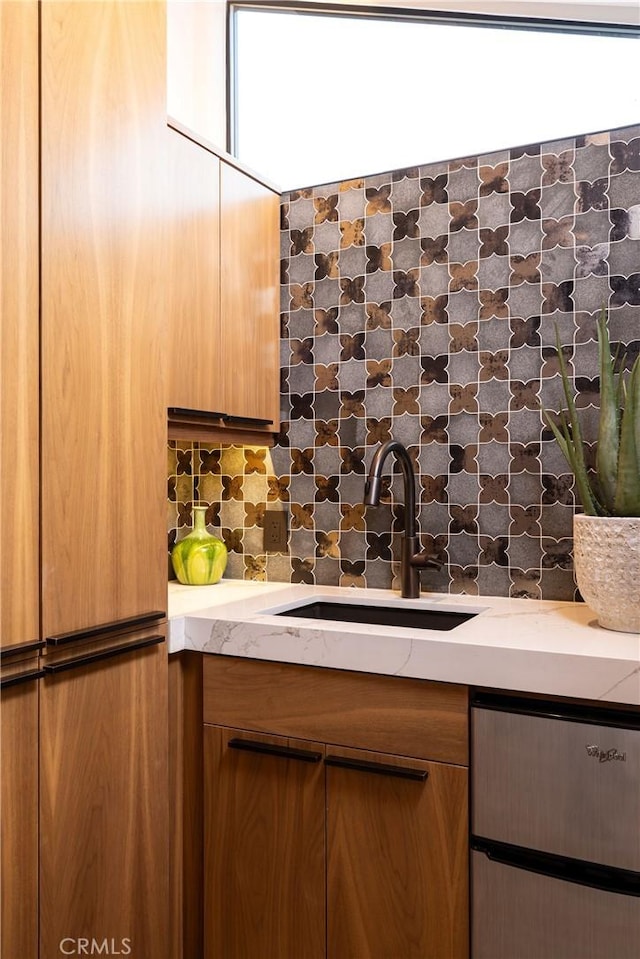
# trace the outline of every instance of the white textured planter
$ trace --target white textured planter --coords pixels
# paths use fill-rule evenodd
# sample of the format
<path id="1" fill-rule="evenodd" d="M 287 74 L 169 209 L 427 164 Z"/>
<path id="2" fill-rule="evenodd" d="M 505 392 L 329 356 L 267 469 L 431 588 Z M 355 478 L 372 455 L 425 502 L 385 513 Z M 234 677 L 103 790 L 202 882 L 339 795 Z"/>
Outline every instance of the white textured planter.
<path id="1" fill-rule="evenodd" d="M 600 625 L 608 629 L 627 632 L 640 632 L 640 518 L 630 517 L 598 517 L 576 514 L 574 518 L 574 566 L 577 585 L 586 604 L 594 610 Z"/>

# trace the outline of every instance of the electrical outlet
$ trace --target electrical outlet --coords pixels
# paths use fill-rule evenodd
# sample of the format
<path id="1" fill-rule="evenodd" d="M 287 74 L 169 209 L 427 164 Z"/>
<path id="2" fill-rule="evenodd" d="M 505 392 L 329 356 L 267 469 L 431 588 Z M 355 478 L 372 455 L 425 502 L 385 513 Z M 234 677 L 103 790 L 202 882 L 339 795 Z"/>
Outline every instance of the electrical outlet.
<path id="1" fill-rule="evenodd" d="M 287 518 L 285 510 L 266 510 L 264 514 L 263 525 L 263 547 L 266 552 L 286 552 L 288 547 Z"/>

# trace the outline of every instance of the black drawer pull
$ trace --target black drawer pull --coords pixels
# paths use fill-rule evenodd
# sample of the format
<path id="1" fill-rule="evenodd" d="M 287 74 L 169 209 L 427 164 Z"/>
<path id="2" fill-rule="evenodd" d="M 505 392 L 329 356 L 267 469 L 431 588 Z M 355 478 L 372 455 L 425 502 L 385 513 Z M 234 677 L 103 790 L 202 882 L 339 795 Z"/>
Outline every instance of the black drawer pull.
<path id="1" fill-rule="evenodd" d="M 305 762 L 314 763 L 320 762 L 322 758 L 322 753 L 314 751 L 299 749 L 291 747 L 283 746 L 251 740 L 234 738 L 228 741 L 228 747 L 233 749 L 297 760 Z"/>
<path id="2" fill-rule="evenodd" d="M 25 654 L 31 652 L 35 653 L 36 652 L 45 646 L 44 641 L 37 640 L 21 644 L 18 644 L 2 648 L 0 651 L 0 657 L 2 660 L 14 657 L 20 654 Z"/>
<path id="3" fill-rule="evenodd" d="M 161 611 L 154 611 L 137 616 L 123 619 L 94 626 L 87 629 L 78 630 L 47 637 L 46 641 L 47 645 L 57 646 L 89 639 L 109 633 L 114 633 L 132 629 L 149 627 L 157 622 L 166 618 L 166 613 Z"/>
<path id="4" fill-rule="evenodd" d="M 428 776 L 428 771 L 412 767 L 398 766 L 390 764 L 374 762 L 329 755 L 325 759 L 325 765 L 363 772 L 390 776 L 417 781 L 425 781 Z"/>
<path id="5" fill-rule="evenodd" d="M 198 418 L 216 420 L 224 420 L 225 414 L 221 412 L 207 411 L 175 407 L 168 407 L 168 413 L 171 418 L 176 417 L 189 419 Z"/>
<path id="6" fill-rule="evenodd" d="M 71 669 L 83 667 L 113 657 L 134 652 L 144 648 L 163 643 L 166 639 L 161 634 L 134 642 L 113 647 L 84 656 L 80 656 L 58 662 L 54 664 L 45 664 L 43 668 L 45 674 L 54 675 Z"/>
<path id="7" fill-rule="evenodd" d="M 44 670 L 30 670 L 8 677 L 0 679 L 0 688 L 5 689 L 18 684 L 36 680 L 42 677 L 44 674 Z"/>
<path id="8" fill-rule="evenodd" d="M 273 420 L 260 418 L 225 414 L 223 417 L 224 422 L 233 425 L 243 425 L 257 427 L 261 427 L 268 426 L 273 424 Z"/>

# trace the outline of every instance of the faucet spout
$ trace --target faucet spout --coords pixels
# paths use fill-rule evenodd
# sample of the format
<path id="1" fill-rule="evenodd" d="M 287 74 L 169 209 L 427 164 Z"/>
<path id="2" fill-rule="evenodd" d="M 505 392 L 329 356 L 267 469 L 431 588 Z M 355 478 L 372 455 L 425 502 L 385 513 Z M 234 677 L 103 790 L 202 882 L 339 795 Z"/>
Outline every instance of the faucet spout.
<path id="1" fill-rule="evenodd" d="M 403 473 L 405 505 L 405 536 L 416 536 L 416 498 L 415 479 L 412 461 L 406 448 L 401 442 L 391 439 L 381 445 L 375 453 L 365 485 L 364 505 L 379 506 L 382 474 L 385 461 L 390 453 L 394 453 Z"/>
<path id="2" fill-rule="evenodd" d="M 401 595 L 405 598 L 417 598 L 420 594 L 420 586 L 419 569 L 429 566 L 440 568 L 441 564 L 438 559 L 421 552 L 417 533 L 416 492 L 415 476 L 411 459 L 407 450 L 401 442 L 392 439 L 380 445 L 374 455 L 368 476 L 365 482 L 364 505 L 376 507 L 380 504 L 381 487 L 384 464 L 389 454 L 393 453 L 400 465 L 403 476 L 404 490 L 404 531 L 401 547 Z"/>

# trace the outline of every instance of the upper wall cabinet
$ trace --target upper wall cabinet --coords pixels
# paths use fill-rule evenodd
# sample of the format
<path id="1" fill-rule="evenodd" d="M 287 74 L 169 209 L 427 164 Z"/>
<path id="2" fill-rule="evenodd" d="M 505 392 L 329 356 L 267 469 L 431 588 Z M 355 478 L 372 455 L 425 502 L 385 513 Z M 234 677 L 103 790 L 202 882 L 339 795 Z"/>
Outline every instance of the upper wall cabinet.
<path id="1" fill-rule="evenodd" d="M 209 436 L 212 431 L 232 442 L 267 440 L 279 427 L 279 196 L 274 190 L 216 154 L 210 146 L 176 129 L 167 129 L 171 162 L 170 214 L 171 256 L 169 303 L 170 308 L 168 404 L 171 435 L 198 438 L 200 428 Z"/>
<path id="2" fill-rule="evenodd" d="M 42 371 L 42 555 L 43 627 L 46 634 L 73 631 L 166 608 L 165 527 L 166 389 L 163 365 L 166 351 L 166 236 L 163 229 L 166 186 L 166 26 L 163 2 L 116 2 L 66 3 L 53 1 L 41 4 L 42 131 L 41 136 L 42 229 L 41 343 Z"/>
<path id="3" fill-rule="evenodd" d="M 217 350 L 220 337 L 220 224 L 219 173 L 220 161 L 216 155 L 169 127 L 167 131 L 171 174 L 171 264 L 168 299 L 170 305 L 168 407 L 211 412 L 221 410 L 224 402 L 222 381 Z"/>
<path id="4" fill-rule="evenodd" d="M 0 40 L 1 58 L 0 113 L 2 117 L 2 149 L 0 153 L 0 197 L 2 232 L 0 267 L 1 368 L 0 383 L 2 489 L 0 497 L 2 536 L 0 646 L 21 649 L 39 641 L 39 553 L 38 402 L 39 380 L 38 251 L 38 3 L 34 0 L 17 3 L 0 3 Z"/>
<path id="5" fill-rule="evenodd" d="M 279 418 L 279 197 L 268 188 L 227 163 L 221 163 L 221 318 L 223 333 L 221 340 L 220 359 L 229 411 L 242 418 L 264 420 L 270 429 L 277 430 Z"/>

